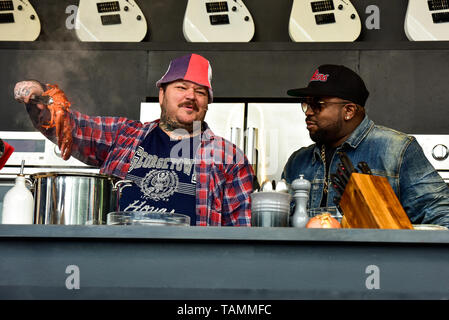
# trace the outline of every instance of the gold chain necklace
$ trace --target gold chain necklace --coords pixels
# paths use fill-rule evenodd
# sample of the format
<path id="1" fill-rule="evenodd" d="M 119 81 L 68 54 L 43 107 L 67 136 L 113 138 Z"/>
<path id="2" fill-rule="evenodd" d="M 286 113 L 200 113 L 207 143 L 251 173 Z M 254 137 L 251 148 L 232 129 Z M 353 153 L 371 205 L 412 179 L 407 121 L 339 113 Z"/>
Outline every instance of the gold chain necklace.
<path id="1" fill-rule="evenodd" d="M 328 192 L 328 184 L 327 173 L 326 164 L 325 149 L 325 145 L 323 144 L 321 148 L 321 158 L 323 162 L 324 166 L 324 187 L 323 191 L 326 195 Z"/>

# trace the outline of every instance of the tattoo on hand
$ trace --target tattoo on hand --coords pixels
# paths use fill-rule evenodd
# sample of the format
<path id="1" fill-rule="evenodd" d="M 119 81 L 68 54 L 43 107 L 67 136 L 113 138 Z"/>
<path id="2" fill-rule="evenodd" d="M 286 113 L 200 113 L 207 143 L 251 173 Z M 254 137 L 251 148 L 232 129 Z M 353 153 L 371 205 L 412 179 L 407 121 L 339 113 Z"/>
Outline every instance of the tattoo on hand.
<path id="1" fill-rule="evenodd" d="M 33 88 L 37 88 L 39 87 L 35 86 L 31 85 L 33 86 L 26 86 L 17 88 L 14 93 L 15 97 L 15 99 L 19 99 L 28 96 Z"/>

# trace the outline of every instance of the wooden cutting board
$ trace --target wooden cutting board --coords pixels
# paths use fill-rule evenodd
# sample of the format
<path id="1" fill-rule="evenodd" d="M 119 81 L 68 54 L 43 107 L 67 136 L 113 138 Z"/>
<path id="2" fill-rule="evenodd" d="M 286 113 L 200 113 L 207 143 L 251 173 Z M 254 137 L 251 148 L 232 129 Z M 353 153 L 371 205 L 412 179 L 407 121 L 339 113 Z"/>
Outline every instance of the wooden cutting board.
<path id="1" fill-rule="evenodd" d="M 347 228 L 406 229 L 414 229 L 407 215 L 388 181 L 386 177 L 377 176 L 357 173 L 352 173 L 341 199 L 340 206 L 343 212 L 342 227 Z"/>

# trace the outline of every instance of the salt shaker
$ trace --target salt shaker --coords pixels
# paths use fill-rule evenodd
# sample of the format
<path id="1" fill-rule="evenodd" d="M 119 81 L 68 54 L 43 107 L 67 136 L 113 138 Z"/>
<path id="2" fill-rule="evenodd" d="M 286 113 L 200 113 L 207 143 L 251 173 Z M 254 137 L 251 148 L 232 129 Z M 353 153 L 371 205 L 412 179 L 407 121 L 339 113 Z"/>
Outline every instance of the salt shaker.
<path id="1" fill-rule="evenodd" d="M 307 206 L 311 184 L 308 180 L 304 179 L 304 175 L 301 174 L 298 179 L 296 179 L 292 182 L 291 186 L 294 192 L 293 196 L 296 204 L 294 213 L 292 217 L 292 226 L 298 228 L 304 228 L 306 225 L 309 219 L 307 212 Z"/>

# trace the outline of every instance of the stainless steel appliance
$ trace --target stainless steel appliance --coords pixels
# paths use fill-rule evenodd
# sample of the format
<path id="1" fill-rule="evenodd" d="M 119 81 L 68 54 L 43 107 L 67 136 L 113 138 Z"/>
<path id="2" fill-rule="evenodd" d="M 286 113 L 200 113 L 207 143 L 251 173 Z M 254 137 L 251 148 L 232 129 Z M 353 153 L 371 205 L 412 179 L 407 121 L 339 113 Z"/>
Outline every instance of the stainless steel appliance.
<path id="1" fill-rule="evenodd" d="M 25 161 L 24 175 L 27 175 L 38 172 L 63 170 L 64 171 L 84 171 L 94 173 L 98 173 L 99 169 L 85 164 L 78 160 L 72 157 L 66 161 L 62 159 L 59 148 L 52 142 L 39 132 L 35 131 L 0 131 L 0 137 L 5 141 L 14 147 L 14 151 L 6 163 L 4 168 L 0 172 L 0 177 L 10 176 L 14 176 L 19 173 L 22 161 Z"/>
<path id="2" fill-rule="evenodd" d="M 274 100 L 272 101 L 258 100 L 252 100 L 248 102 L 247 131 L 248 143 L 245 151 L 251 162 L 257 164 L 257 175 L 259 182 L 269 180 L 273 180 L 277 181 L 281 179 L 281 174 L 288 159 L 293 152 L 302 147 L 307 146 L 313 143 L 305 126 L 305 114 L 301 111 L 299 103 L 294 102 L 290 99 L 284 99 Z"/>
<path id="3" fill-rule="evenodd" d="M 429 161 L 434 167 L 437 171 L 442 177 L 445 182 L 449 185 L 449 134 L 410 134 L 414 136 L 423 149 L 424 153 Z"/>
<path id="4" fill-rule="evenodd" d="M 27 176 L 40 172 L 75 172 L 98 173 L 100 169 L 89 166 L 72 157 L 65 162 L 60 156 L 60 152 L 57 146 L 45 137 L 40 132 L 34 131 L 0 131 L 0 138 L 14 147 L 14 151 L 9 158 L 4 167 L 0 171 L 0 220 L 4 196 L 9 189 L 14 185 L 14 181 L 17 175 L 20 171 L 22 160 L 25 160 L 24 175 Z"/>

